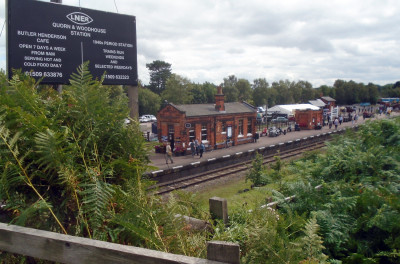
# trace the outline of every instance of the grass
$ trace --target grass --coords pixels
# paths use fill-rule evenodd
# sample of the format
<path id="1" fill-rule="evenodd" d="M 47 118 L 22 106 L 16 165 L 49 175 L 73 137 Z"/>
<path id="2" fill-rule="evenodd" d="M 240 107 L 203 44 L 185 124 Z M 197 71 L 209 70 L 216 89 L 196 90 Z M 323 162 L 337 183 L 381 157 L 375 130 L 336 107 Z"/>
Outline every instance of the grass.
<path id="1" fill-rule="evenodd" d="M 221 186 L 215 186 L 211 189 L 196 193 L 196 197 L 199 202 L 202 209 L 208 211 L 209 205 L 209 198 L 216 196 L 218 197 L 227 199 L 228 205 L 228 211 L 231 211 L 243 209 L 254 209 L 254 206 L 256 206 L 268 203 L 268 197 L 270 196 L 272 188 L 278 187 L 274 184 L 269 185 L 265 187 L 251 189 L 251 182 L 249 181 L 246 183 L 244 179 L 242 179 L 225 184 Z M 246 189 L 249 191 L 243 192 L 239 192 L 244 190 Z"/>
<path id="2" fill-rule="evenodd" d="M 208 189 L 204 189 L 200 192 L 196 193 L 196 198 L 203 210 L 208 211 L 209 207 L 209 198 L 216 196 L 218 197 L 227 199 L 228 205 L 228 212 L 239 210 L 244 210 L 253 209 L 258 206 L 260 206 L 272 202 L 267 199 L 271 196 L 272 190 L 279 190 L 279 185 L 277 182 L 266 185 L 267 186 L 252 189 L 250 181 L 245 182 L 244 178 L 240 180 L 236 179 L 222 185 L 213 185 Z M 290 182 L 298 180 L 298 175 L 285 172 L 283 182 Z M 307 153 L 307 155 L 312 155 L 324 152 L 323 148 L 322 150 L 315 150 Z M 284 169 L 292 162 L 293 162 L 299 158 L 292 160 L 283 162 Z M 246 188 L 250 191 L 243 192 Z"/>

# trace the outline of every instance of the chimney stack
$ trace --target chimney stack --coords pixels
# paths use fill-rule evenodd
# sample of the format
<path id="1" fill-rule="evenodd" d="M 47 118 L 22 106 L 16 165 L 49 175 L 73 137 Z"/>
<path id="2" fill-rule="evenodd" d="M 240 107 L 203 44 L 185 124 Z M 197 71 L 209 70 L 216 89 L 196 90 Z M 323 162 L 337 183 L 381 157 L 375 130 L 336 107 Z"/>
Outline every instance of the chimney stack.
<path id="1" fill-rule="evenodd" d="M 219 86 L 217 88 L 217 94 L 215 96 L 215 110 L 221 112 L 225 112 L 224 99 L 224 94 L 222 92 L 222 88 L 223 87 Z"/>

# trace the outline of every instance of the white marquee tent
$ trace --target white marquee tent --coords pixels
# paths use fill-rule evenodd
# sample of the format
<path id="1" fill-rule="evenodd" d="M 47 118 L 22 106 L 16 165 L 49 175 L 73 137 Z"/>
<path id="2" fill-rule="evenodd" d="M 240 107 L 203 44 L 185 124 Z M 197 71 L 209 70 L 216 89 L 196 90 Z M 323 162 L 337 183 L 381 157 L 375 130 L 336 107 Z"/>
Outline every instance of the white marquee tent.
<path id="1" fill-rule="evenodd" d="M 290 105 L 277 105 L 267 109 L 267 114 L 279 113 L 280 114 L 286 114 L 289 116 L 294 115 L 296 110 L 308 110 L 306 109 L 313 110 L 320 110 L 320 108 L 316 106 L 309 104 L 292 104 Z"/>

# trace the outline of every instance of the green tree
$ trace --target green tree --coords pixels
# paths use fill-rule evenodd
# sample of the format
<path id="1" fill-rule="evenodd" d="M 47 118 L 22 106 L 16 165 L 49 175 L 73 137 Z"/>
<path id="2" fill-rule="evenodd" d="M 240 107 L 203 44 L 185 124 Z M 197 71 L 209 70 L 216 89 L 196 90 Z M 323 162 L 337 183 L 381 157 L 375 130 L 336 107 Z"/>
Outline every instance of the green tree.
<path id="1" fill-rule="evenodd" d="M 376 104 L 378 102 L 379 96 L 378 87 L 372 83 L 368 83 L 367 87 L 369 96 L 368 102 L 370 102 L 372 104 Z"/>
<path id="2" fill-rule="evenodd" d="M 207 96 L 204 90 L 203 91 L 203 86 L 200 84 L 192 84 L 192 88 L 190 92 L 192 96 L 193 99 L 191 103 L 196 104 L 202 104 L 207 103 Z"/>
<path id="3" fill-rule="evenodd" d="M 170 77 L 172 73 L 171 72 L 171 64 L 168 63 L 163 61 L 157 60 L 156 60 L 151 63 L 146 64 L 147 69 L 148 68 L 150 76 L 149 89 L 153 92 L 159 95 L 166 89 L 166 83 L 167 81 Z"/>
<path id="4" fill-rule="evenodd" d="M 301 95 L 300 100 L 296 100 L 296 102 L 301 103 L 308 103 L 309 100 L 313 100 L 318 96 L 315 89 L 313 89 L 312 84 L 306 81 L 298 81 L 296 85 L 300 87 L 301 91 Z"/>
<path id="5" fill-rule="evenodd" d="M 216 86 L 215 85 L 208 82 L 206 82 L 202 84 L 193 84 L 192 87 L 191 93 L 193 97 L 193 101 L 192 102 L 193 104 L 210 103 L 215 103 Z"/>
<path id="6" fill-rule="evenodd" d="M 250 98 L 251 100 L 251 92 L 252 94 L 251 86 L 248 80 L 243 79 L 239 79 L 237 83 L 236 82 L 236 87 L 238 91 L 238 100 L 241 101 L 248 101 Z"/>
<path id="7" fill-rule="evenodd" d="M 214 103 L 215 101 L 215 95 L 217 91 L 217 89 L 216 85 L 213 84 L 208 82 L 204 82 L 206 83 L 202 84 L 203 91 L 205 95 L 207 100 L 206 102 L 209 103 Z"/>
<path id="8" fill-rule="evenodd" d="M 269 84 L 264 77 L 262 80 L 260 77 L 259 79 L 255 79 L 253 82 L 252 88 L 253 92 L 252 94 L 253 98 L 252 97 L 255 106 L 260 106 L 268 104 L 268 98 L 271 97 L 271 89 L 269 89 Z"/>
<path id="9" fill-rule="evenodd" d="M 276 92 L 276 104 L 285 104 L 294 103 L 294 101 L 292 93 L 290 91 L 290 86 L 294 84 L 292 83 L 288 80 L 283 81 L 283 80 L 278 81 L 280 82 L 274 82 L 272 83 L 272 87 Z"/>
<path id="10" fill-rule="evenodd" d="M 239 92 L 237 88 L 238 79 L 233 75 L 232 75 L 227 78 L 224 78 L 224 81 L 222 85 L 223 89 L 223 92 L 225 96 L 225 101 L 228 102 L 237 102 L 239 99 Z"/>
<path id="11" fill-rule="evenodd" d="M 191 92 L 193 85 L 188 79 L 180 76 L 176 74 L 172 74 L 170 78 L 167 81 L 166 85 L 166 89 L 162 92 L 161 96 L 163 100 L 166 100 L 175 104 L 187 104 L 191 103 L 193 99 L 193 94 L 192 96 Z"/>
<path id="12" fill-rule="evenodd" d="M 335 92 L 336 97 L 335 97 L 337 106 L 338 105 L 342 105 L 346 104 L 345 84 L 345 81 L 341 80 L 336 80 L 334 84 Z"/>
<path id="13" fill-rule="evenodd" d="M 161 97 L 157 94 L 153 92 L 146 88 L 139 88 L 139 113 L 140 115 L 145 114 L 151 114 L 156 115 L 159 110 L 161 106 Z"/>

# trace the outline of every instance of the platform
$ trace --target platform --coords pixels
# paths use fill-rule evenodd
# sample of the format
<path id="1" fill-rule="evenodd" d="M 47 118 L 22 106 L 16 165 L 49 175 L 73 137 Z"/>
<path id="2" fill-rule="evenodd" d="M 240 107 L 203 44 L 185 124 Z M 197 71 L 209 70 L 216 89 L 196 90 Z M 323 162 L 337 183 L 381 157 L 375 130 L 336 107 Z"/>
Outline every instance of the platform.
<path id="1" fill-rule="evenodd" d="M 173 156 L 173 164 L 167 163 L 166 165 L 165 154 L 159 153 L 154 153 L 150 155 L 151 164 L 148 164 L 157 168 L 155 171 L 160 170 L 164 170 L 174 168 L 178 168 L 181 166 L 197 162 L 201 162 L 227 155 L 234 155 L 232 154 L 248 151 L 253 149 L 255 150 L 262 147 L 268 147 L 271 145 L 277 145 L 277 144 L 304 138 L 321 134 L 335 131 L 334 125 L 330 130 L 328 126 L 324 126 L 321 130 L 305 130 L 288 132 L 286 135 L 282 135 L 275 137 L 270 137 L 264 136 L 259 138 L 256 143 L 249 143 L 216 150 L 209 150 L 204 153 L 202 159 L 195 155 L 193 158 L 191 154 L 187 154 L 184 156 Z M 367 121 L 387 118 L 387 116 L 383 115 L 377 115 L 373 118 L 366 118 L 368 119 L 359 118 L 357 123 L 347 122 L 338 126 L 338 130 L 362 124 Z M 392 113 L 392 117 L 400 115 L 398 113 Z"/>

